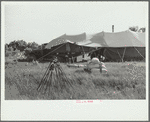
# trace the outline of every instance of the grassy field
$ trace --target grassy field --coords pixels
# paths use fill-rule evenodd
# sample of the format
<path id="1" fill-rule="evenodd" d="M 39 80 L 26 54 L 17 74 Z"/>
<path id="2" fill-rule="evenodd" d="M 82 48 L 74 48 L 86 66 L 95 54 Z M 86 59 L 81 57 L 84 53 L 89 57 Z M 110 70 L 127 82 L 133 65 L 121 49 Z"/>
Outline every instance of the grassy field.
<path id="1" fill-rule="evenodd" d="M 70 99 L 68 100 L 90 99 L 125 99 L 145 99 L 146 97 L 146 75 L 145 62 L 127 62 L 121 63 L 111 62 L 105 63 L 108 71 L 108 74 L 101 74 L 97 71 L 92 71 L 92 73 L 88 73 L 86 72 L 81 68 L 68 68 L 65 64 L 61 64 L 64 70 L 71 82 L 72 86 L 72 87 L 68 86 L 68 87 L 60 90 L 52 88 L 50 92 L 46 94 L 37 91 L 37 88 L 48 66 L 48 63 L 39 63 L 41 67 L 33 65 L 29 63 L 27 67 L 25 64 L 27 63 L 23 62 L 19 62 L 18 64 L 8 65 L 10 66 L 5 69 L 5 99 L 8 100 L 39 100 L 43 99 L 48 100 L 65 100 Z"/>

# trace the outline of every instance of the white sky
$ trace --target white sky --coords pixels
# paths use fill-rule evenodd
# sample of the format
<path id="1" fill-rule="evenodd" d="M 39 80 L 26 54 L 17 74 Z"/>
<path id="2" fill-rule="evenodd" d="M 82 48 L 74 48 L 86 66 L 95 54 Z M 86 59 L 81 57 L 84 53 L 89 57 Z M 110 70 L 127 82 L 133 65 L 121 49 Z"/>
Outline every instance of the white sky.
<path id="1" fill-rule="evenodd" d="M 147 21 L 148 11 L 148 2 L 27 2 L 5 2 L 5 6 L 3 3 L 5 9 L 4 13 L 5 17 L 2 19 L 5 19 L 5 43 L 8 43 L 12 41 L 17 40 L 23 39 L 27 42 L 32 42 L 34 41 L 39 44 L 47 43 L 53 39 L 66 33 L 68 35 L 73 35 L 80 34 L 85 32 L 89 34 L 97 33 L 103 31 L 108 32 L 112 32 L 112 25 L 116 26 L 115 27 L 115 32 L 123 31 L 128 30 L 129 26 L 133 26 L 146 27 L 148 20 Z"/>

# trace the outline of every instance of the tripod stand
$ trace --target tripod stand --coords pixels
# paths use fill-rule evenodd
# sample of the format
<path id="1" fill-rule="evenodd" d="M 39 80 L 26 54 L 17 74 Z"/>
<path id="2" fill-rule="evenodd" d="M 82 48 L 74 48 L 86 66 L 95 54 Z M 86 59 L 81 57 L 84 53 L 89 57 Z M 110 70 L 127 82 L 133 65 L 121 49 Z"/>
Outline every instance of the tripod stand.
<path id="1" fill-rule="evenodd" d="M 50 92 L 51 89 L 62 90 L 62 89 L 67 87 L 72 86 L 71 82 L 70 82 L 65 73 L 60 65 L 60 62 L 59 64 L 58 60 L 56 56 L 51 63 L 50 61 L 50 63 L 40 83 L 37 89 L 39 91 L 44 91 L 44 93 L 49 92 Z"/>

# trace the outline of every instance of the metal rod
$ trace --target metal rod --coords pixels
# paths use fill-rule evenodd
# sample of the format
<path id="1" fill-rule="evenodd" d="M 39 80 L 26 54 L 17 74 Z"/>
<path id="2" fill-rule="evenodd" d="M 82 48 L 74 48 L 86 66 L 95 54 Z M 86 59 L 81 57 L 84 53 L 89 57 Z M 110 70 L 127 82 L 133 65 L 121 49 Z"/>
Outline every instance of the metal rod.
<path id="1" fill-rule="evenodd" d="M 41 81 L 37 89 L 38 91 L 45 78 L 47 73 L 49 72 L 49 69 L 51 65 L 51 63 L 49 63 L 48 67 L 45 73 L 44 72 L 44 76 L 43 76 Z"/>
<path id="2" fill-rule="evenodd" d="M 49 83 L 53 81 L 51 81 L 52 72 L 52 70 L 48 76 L 47 81 L 47 82 L 45 90 L 45 94 L 46 93 Z"/>
<path id="3" fill-rule="evenodd" d="M 38 90 L 39 88 L 39 90 L 43 88 L 43 86 L 45 83 L 45 81 L 50 72 L 50 70 L 49 70 L 51 66 L 51 63 L 50 66 L 46 69 L 48 69 L 44 76 L 44 77 L 39 85 Z"/>
<path id="4" fill-rule="evenodd" d="M 126 47 L 125 47 L 122 58 L 122 62 L 125 54 L 126 48 Z"/>

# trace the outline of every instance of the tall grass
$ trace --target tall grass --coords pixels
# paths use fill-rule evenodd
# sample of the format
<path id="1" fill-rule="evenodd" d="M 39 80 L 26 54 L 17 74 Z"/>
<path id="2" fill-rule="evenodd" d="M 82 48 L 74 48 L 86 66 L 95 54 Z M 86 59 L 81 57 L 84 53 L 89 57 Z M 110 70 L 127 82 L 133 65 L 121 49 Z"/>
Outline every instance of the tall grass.
<path id="1" fill-rule="evenodd" d="M 69 86 L 66 88 L 61 89 L 51 88 L 50 91 L 45 94 L 37 91 L 37 88 L 47 68 L 48 64 L 49 63 L 40 63 L 40 64 L 42 68 L 41 69 L 37 66 L 32 66 L 30 63 L 27 67 L 23 62 L 20 62 L 19 64 L 15 66 L 15 65 L 5 70 L 5 99 L 8 100 L 12 99 L 27 100 L 25 99 L 32 100 L 44 99 L 49 100 L 59 100 L 70 99 L 68 100 L 77 99 L 145 99 L 146 97 L 146 88 L 145 86 L 146 82 L 145 67 L 145 63 L 137 62 L 139 63 L 106 63 L 106 65 L 108 72 L 107 74 L 100 74 L 100 72 L 96 71 L 92 71 L 92 73 L 88 73 L 86 72 L 81 68 L 68 68 L 65 64 L 61 64 L 67 76 L 71 82 L 72 86 L 72 87 Z"/>

